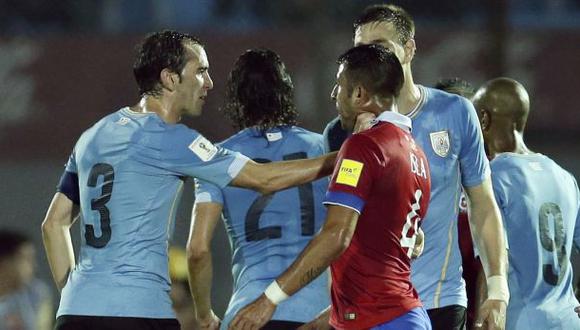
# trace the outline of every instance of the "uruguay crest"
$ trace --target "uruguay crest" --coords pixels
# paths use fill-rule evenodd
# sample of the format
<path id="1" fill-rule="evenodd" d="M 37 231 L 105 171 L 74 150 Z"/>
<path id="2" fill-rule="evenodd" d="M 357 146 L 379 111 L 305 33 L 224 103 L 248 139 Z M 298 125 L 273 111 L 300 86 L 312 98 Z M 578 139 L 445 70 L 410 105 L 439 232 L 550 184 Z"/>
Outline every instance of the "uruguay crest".
<path id="1" fill-rule="evenodd" d="M 444 130 L 445 131 L 431 132 L 430 135 L 431 146 L 436 154 L 441 157 L 445 157 L 448 155 L 450 148 L 450 140 L 449 136 L 448 131 Z"/>

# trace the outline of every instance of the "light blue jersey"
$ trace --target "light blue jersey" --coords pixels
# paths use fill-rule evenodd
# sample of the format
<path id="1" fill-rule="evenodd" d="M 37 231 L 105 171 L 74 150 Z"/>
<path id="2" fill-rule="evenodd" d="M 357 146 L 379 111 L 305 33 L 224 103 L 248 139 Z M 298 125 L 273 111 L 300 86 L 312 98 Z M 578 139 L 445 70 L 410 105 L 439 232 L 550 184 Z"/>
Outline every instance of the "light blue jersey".
<path id="1" fill-rule="evenodd" d="M 239 310 L 260 296 L 270 283 L 288 268 L 322 225 L 325 217 L 325 210 L 322 203 L 329 181 L 325 178 L 299 187 L 278 192 L 272 195 L 262 195 L 249 190 L 231 187 L 223 188 L 200 180 L 196 186 L 196 203 L 211 202 L 222 204 L 225 224 L 232 246 L 232 270 L 234 281 L 234 291 L 222 323 L 222 330 L 226 328 Z M 296 127 L 271 129 L 263 136 L 254 128 L 245 129 L 223 142 L 220 146 L 241 152 L 258 162 L 266 162 L 316 157 L 323 154 L 323 143 L 321 135 Z M 297 322 L 306 322 L 312 320 L 320 311 L 329 306 L 328 278 L 325 274 L 279 305 L 272 319 Z"/>
<path id="2" fill-rule="evenodd" d="M 580 320 L 573 309 L 580 304 L 574 295 L 572 285 L 573 277 L 570 256 L 573 242 L 578 248 L 580 244 L 580 194 L 574 177 L 547 157 L 541 154 L 525 155 L 510 153 L 502 153 L 491 162 L 493 184 L 495 196 L 501 211 L 509 243 L 509 278 L 510 300 L 507 312 L 506 329 L 580 329 Z"/>
<path id="3" fill-rule="evenodd" d="M 475 110 L 470 102 L 464 98 L 435 89 L 419 86 L 421 97 L 419 105 L 408 115 L 412 120 L 414 138 L 424 151 L 428 159 L 431 173 L 431 197 L 428 211 L 422 225 L 426 237 L 424 251 L 421 257 L 412 262 L 412 280 L 426 309 L 438 308 L 451 305 L 467 306 L 467 301 L 464 281 L 462 277 L 461 257 L 458 245 L 457 229 L 458 203 L 461 191 L 461 185 L 468 187 L 477 186 L 489 175 L 489 164 L 485 155 L 481 130 Z"/>
<path id="4" fill-rule="evenodd" d="M 140 114 L 124 108 L 102 119 L 82 134 L 66 167 L 66 171 L 78 174 L 81 221 L 81 248 L 78 263 L 70 274 L 63 290 L 57 315 L 111 316 L 153 318 L 175 318 L 169 295 L 170 283 L 168 272 L 168 247 L 169 229 L 174 219 L 185 176 L 202 178 L 223 187 L 233 179 L 248 160 L 242 155 L 214 146 L 197 132 L 179 124 L 167 124 L 154 113 Z"/>

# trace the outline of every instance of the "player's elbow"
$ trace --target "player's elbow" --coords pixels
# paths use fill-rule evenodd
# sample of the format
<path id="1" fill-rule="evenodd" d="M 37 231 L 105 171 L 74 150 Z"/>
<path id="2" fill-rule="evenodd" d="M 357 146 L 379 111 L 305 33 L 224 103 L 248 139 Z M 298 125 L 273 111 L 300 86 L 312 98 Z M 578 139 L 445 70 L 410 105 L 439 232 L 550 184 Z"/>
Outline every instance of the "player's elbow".
<path id="1" fill-rule="evenodd" d="M 41 229 L 43 236 L 48 236 L 63 227 L 62 222 L 57 219 L 53 217 L 47 216 L 43 221 L 41 225 Z"/>
<path id="2" fill-rule="evenodd" d="M 211 252 L 209 246 L 202 244 L 188 244 L 186 251 L 187 260 L 189 265 L 196 265 L 200 263 L 208 258 L 211 258 Z"/>

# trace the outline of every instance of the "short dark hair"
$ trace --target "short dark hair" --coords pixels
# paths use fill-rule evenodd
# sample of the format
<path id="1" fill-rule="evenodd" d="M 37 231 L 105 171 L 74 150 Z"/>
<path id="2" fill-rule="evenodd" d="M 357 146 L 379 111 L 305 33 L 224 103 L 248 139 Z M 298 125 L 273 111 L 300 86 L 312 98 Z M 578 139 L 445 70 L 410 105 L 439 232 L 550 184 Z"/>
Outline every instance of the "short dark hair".
<path id="1" fill-rule="evenodd" d="M 469 82 L 465 80 L 458 77 L 451 78 L 447 78 L 441 79 L 435 84 L 434 88 L 450 93 L 459 95 L 464 97 L 470 99 L 474 96 L 475 90 Z"/>
<path id="2" fill-rule="evenodd" d="M 384 97 L 397 97 L 399 94 L 404 82 L 404 76 L 402 67 L 398 59 L 394 53 L 380 45 L 375 44 L 358 46 L 350 49 L 340 56 L 337 62 L 345 65 L 345 73 L 348 79 L 349 86 L 353 87 L 354 84 L 362 84 L 370 93 Z"/>
<path id="3" fill-rule="evenodd" d="M 0 229 L 0 261 L 10 257 L 14 255 L 20 247 L 27 243 L 30 243 L 31 241 L 28 237 L 21 233 L 14 231 L 6 229 Z"/>
<path id="4" fill-rule="evenodd" d="M 363 25 L 374 22 L 383 22 L 392 23 L 398 35 L 399 42 L 403 45 L 409 40 L 414 38 L 415 30 L 415 25 L 412 17 L 402 8 L 398 6 L 390 4 L 375 4 L 377 5 L 372 5 L 365 8 L 360 16 L 354 21 L 354 30 Z"/>
<path id="5" fill-rule="evenodd" d="M 251 49 L 240 55 L 229 75 L 226 88 L 226 97 L 222 110 L 236 128 L 240 129 L 255 126 L 263 133 L 267 130 L 276 126 L 286 126 L 295 125 L 297 114 L 293 98 L 294 87 L 291 78 L 278 54 L 268 49 Z"/>
<path id="6" fill-rule="evenodd" d="M 136 58 L 133 67 L 134 76 L 139 87 L 139 95 L 159 95 L 161 88 L 159 84 L 160 74 L 163 69 L 167 68 L 176 73 L 180 74 L 189 59 L 186 55 L 184 42 L 189 42 L 203 46 L 199 40 L 191 35 L 169 30 L 157 32 L 148 35 L 136 48 Z"/>

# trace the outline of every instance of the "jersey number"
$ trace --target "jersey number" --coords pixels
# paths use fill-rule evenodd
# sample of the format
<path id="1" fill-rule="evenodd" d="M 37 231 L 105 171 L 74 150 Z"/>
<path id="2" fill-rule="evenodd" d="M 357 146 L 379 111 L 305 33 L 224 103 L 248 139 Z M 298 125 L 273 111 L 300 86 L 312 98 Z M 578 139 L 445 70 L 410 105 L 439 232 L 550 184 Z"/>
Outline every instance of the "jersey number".
<path id="1" fill-rule="evenodd" d="M 561 210 L 558 204 L 552 203 L 545 203 L 540 206 L 539 217 L 540 241 L 543 248 L 550 253 L 549 257 L 543 259 L 547 259 L 543 264 L 542 269 L 544 281 L 552 286 L 556 286 L 560 284 L 567 270 L 568 264 L 568 258 L 566 250 L 566 237 Z M 553 236 L 550 230 L 551 225 L 550 222 L 554 223 Z M 557 269 L 552 261 L 556 258 L 558 266 Z"/>
<path id="2" fill-rule="evenodd" d="M 91 209 L 99 212 L 100 218 L 101 235 L 96 237 L 93 225 L 89 224 L 85 225 L 85 237 L 87 244 L 96 248 L 104 248 L 111 239 L 110 214 L 109 210 L 106 206 L 106 203 L 110 200 L 113 187 L 114 177 L 114 171 L 111 165 L 103 163 L 97 163 L 92 168 L 87 183 L 88 187 L 96 187 L 99 176 L 103 176 L 103 182 L 100 196 L 91 200 Z"/>
<path id="3" fill-rule="evenodd" d="M 246 241 L 257 241 L 267 239 L 275 239 L 282 237 L 281 226 L 272 226 L 260 228 L 259 223 L 260 218 L 264 210 L 271 201 L 275 194 L 267 194 L 259 197 L 252 203 L 246 215 L 245 222 Z M 313 187 L 311 183 L 298 186 L 301 215 L 301 228 L 302 236 L 310 236 L 314 235 L 314 206 Z M 282 156 L 284 160 L 294 160 L 307 158 L 307 155 L 304 151 Z M 270 160 L 258 158 L 253 160 L 259 163 L 266 163 L 271 162 Z"/>
<path id="4" fill-rule="evenodd" d="M 407 257 L 411 258 L 414 249 L 417 236 L 418 232 L 418 224 L 421 219 L 417 212 L 420 208 L 420 200 L 423 192 L 419 189 L 415 191 L 414 197 L 415 201 L 411 206 L 411 210 L 406 217 L 406 221 L 403 227 L 402 234 L 400 242 L 402 248 L 407 248 Z M 409 230 L 413 229 L 412 235 L 408 238 Z"/>

